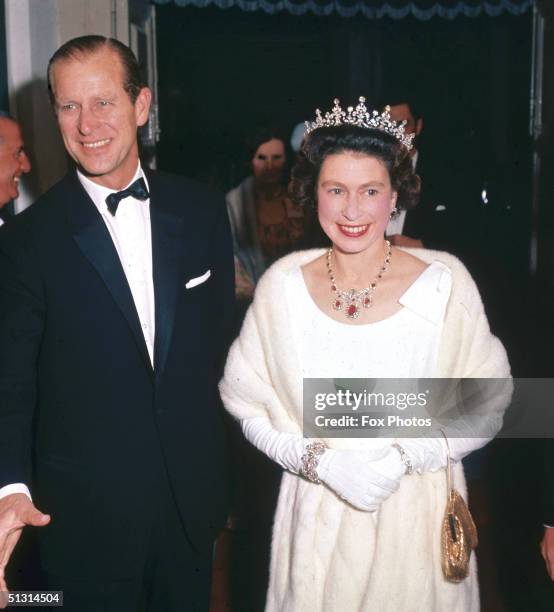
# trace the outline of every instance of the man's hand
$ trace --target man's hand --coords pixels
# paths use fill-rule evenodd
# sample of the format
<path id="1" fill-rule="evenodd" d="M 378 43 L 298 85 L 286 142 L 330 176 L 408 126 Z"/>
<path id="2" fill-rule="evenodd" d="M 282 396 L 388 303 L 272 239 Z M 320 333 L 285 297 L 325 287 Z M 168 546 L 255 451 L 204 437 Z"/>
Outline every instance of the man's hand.
<path id="1" fill-rule="evenodd" d="M 550 578 L 554 581 L 554 527 L 545 527 L 543 536 L 542 540 L 540 544 L 541 552 L 546 564 L 546 568 Z"/>
<path id="2" fill-rule="evenodd" d="M 39 527 L 47 525 L 52 520 L 50 516 L 42 513 L 36 508 L 28 497 L 22 493 L 14 493 L 0 499 L 0 592 L 8 590 L 5 578 L 5 570 L 12 552 L 21 535 L 23 527 L 27 525 Z M 5 603 L 0 600 L 0 608 L 5 607 Z"/>
<path id="3" fill-rule="evenodd" d="M 393 246 L 413 248 L 423 248 L 423 243 L 421 240 L 412 238 L 401 234 L 395 234 L 387 237 Z"/>

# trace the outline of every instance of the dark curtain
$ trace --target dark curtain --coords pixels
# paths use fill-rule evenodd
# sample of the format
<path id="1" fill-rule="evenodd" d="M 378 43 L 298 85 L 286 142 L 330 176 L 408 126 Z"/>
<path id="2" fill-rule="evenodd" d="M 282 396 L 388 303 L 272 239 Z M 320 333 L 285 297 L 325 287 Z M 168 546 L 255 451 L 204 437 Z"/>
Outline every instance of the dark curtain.
<path id="1" fill-rule="evenodd" d="M 179 6 L 203 8 L 214 6 L 223 9 L 236 7 L 244 11 L 262 11 L 269 14 L 287 12 L 293 15 L 303 15 L 309 13 L 320 16 L 328 16 L 334 14 L 345 17 L 363 16 L 370 19 L 380 19 L 385 17 L 401 19 L 411 16 L 424 21 L 436 17 L 451 19 L 462 16 L 469 17 L 477 17 L 483 15 L 497 17 L 503 14 L 521 15 L 532 7 L 533 0 L 466 0 L 453 2 L 452 0 L 418 0 L 414 2 L 402 0 L 242 0 L 153 0 L 157 4 L 163 5 L 173 2 Z"/>
<path id="2" fill-rule="evenodd" d="M 417 101 L 425 126 L 419 145 L 426 162 L 427 183 L 432 179 L 438 192 L 436 205 L 444 205 L 459 218 L 449 250 L 457 251 L 479 281 L 493 326 L 509 346 L 518 328 L 512 316 L 521 311 L 528 271 L 531 193 L 531 140 L 528 133 L 529 86 L 532 23 L 531 15 L 467 18 L 421 22 L 412 17 L 401 20 L 346 20 L 335 15 L 323 19 L 309 14 L 299 19 L 285 13 L 277 15 L 210 8 L 180 8 L 173 4 L 157 8 L 161 140 L 158 149 L 159 168 L 187 175 L 225 191 L 237 184 L 250 170 L 244 144 L 245 136 L 258 125 L 278 125 L 288 134 L 301 121 L 313 119 L 315 108 L 329 109 L 335 96 L 348 105 L 364 94 L 370 108 L 405 98 Z"/>

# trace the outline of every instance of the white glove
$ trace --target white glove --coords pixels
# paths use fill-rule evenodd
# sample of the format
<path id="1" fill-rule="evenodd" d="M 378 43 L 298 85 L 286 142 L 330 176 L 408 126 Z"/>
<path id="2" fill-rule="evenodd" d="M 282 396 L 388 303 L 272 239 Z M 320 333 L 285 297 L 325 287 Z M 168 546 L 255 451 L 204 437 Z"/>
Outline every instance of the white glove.
<path id="1" fill-rule="evenodd" d="M 293 473 L 298 474 L 301 463 L 301 458 L 304 452 L 304 448 L 310 441 L 303 438 L 301 434 L 283 433 L 277 431 L 271 424 L 268 418 L 264 417 L 253 417 L 255 418 L 244 419 L 240 421 L 241 427 L 244 435 L 249 442 L 275 462 L 285 469 Z"/>
<path id="2" fill-rule="evenodd" d="M 405 474 L 405 467 L 396 448 L 388 446 L 373 450 L 343 450 L 327 449 L 320 458 L 317 470 L 320 480 L 353 506 L 361 510 L 374 511 L 378 509 L 379 505 L 398 489 L 400 478 Z M 257 448 L 288 471 L 298 474 L 301 466 L 301 458 L 306 447 L 312 440 L 302 438 L 301 434 L 283 433 L 276 431 L 265 416 L 241 420 L 241 427 L 246 438 Z"/>
<path id="3" fill-rule="evenodd" d="M 402 462 L 398 451 L 390 446 L 373 450 L 352 450 L 328 449 L 321 457 L 317 469 L 320 480 L 339 495 L 343 499 L 358 509 L 366 511 L 376 511 L 387 498 L 399 488 L 400 479 L 404 475 L 406 467 Z"/>

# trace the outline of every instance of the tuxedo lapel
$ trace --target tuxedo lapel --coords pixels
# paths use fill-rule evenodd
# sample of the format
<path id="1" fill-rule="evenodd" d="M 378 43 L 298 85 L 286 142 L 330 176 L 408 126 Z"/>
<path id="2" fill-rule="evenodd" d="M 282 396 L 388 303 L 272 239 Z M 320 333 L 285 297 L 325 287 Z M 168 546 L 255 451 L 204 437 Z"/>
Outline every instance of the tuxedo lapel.
<path id="1" fill-rule="evenodd" d="M 173 334 L 178 293 L 184 242 L 184 219 L 172 211 L 168 204 L 176 195 L 163 189 L 157 176 L 148 172 L 147 176 L 150 190 L 150 207 L 152 238 L 152 254 L 156 328 L 155 330 L 154 367 L 157 380 L 161 375 L 165 366 Z"/>
<path id="2" fill-rule="evenodd" d="M 99 274 L 131 329 L 139 350 L 145 361 L 148 369 L 152 369 L 151 363 L 130 288 L 126 278 L 118 255 L 108 230 L 93 202 L 89 198 L 75 176 L 68 175 L 65 180 L 68 184 L 67 213 L 73 225 L 73 235 L 76 243 L 83 254 Z"/>

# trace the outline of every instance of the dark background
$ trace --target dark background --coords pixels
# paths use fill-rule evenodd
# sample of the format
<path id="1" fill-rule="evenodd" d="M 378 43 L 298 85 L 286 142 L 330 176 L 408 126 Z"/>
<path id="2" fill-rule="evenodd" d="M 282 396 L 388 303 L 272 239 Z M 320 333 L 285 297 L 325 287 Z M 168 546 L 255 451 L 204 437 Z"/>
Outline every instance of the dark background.
<path id="1" fill-rule="evenodd" d="M 519 17 L 432 19 L 424 23 L 411 17 L 402 20 L 304 16 L 242 12 L 238 9 L 182 8 L 171 5 L 157 7 L 159 88 L 162 135 L 158 155 L 159 166 L 197 176 L 216 177 L 224 188 L 234 177 L 228 175 L 241 152 L 243 135 L 255 125 L 271 123 L 290 129 L 300 121 L 313 118 L 315 107 L 329 108 L 334 96 L 349 104 L 365 94 L 369 106 L 381 103 L 388 93 L 408 92 L 417 98 L 425 118 L 424 144 L 437 152 L 436 156 L 456 165 L 461 158 L 478 166 L 483 176 L 491 176 L 530 163 L 527 131 L 531 69 L 531 12 Z"/>
<path id="2" fill-rule="evenodd" d="M 411 16 L 400 20 L 304 15 L 249 13 L 236 9 L 194 8 L 166 5 L 157 7 L 158 68 L 161 139 L 158 148 L 158 165 L 162 169 L 191 176 L 226 191 L 237 184 L 248 171 L 243 142 L 245 135 L 259 124 L 282 126 L 288 134 L 298 122 L 313 118 L 316 106 L 328 110 L 336 96 L 347 106 L 364 94 L 370 108 L 407 95 L 416 102 L 424 118 L 424 130 L 418 147 L 426 157 L 427 176 L 440 183 L 445 202 L 458 216 L 450 250 L 461 256 L 480 286 L 493 327 L 508 346 L 514 346 L 512 362 L 521 375 L 528 364 L 527 349 L 518 347 L 516 318 L 524 316 L 530 283 L 529 248 L 531 233 L 531 198 L 532 142 L 528 132 L 531 73 L 532 15 L 469 18 L 417 20 Z"/>
<path id="3" fill-rule="evenodd" d="M 455 208 L 460 222 L 452 239 L 479 286 L 492 329 L 506 345 L 515 376 L 552 376 L 552 278 L 531 276 L 529 255 L 532 232 L 532 194 L 533 142 L 529 132 L 532 38 L 532 15 L 446 19 L 434 18 L 424 22 L 408 17 L 403 20 L 302 16 L 242 12 L 238 9 L 186 8 L 158 5 L 157 22 L 160 118 L 162 134 L 158 149 L 158 167 L 200 179 L 225 191 L 238 183 L 248 171 L 243 144 L 244 135 L 258 124 L 280 125 L 289 132 L 300 121 L 313 118 L 315 108 L 329 109 L 335 96 L 346 106 L 364 94 L 370 107 L 409 95 L 417 103 L 424 118 L 424 131 L 417 148 L 429 158 L 433 179 L 442 183 L 446 205 Z M 497 440 L 466 463 L 472 507 L 482 540 L 478 551 L 482 604 L 484 612 L 519 611 L 530 612 L 554 609 L 554 594 L 537 547 L 541 536 L 542 444 L 535 440 Z M 243 541 L 232 582 L 243 610 L 262 609 L 269 540 L 260 537 L 257 548 L 235 533 L 235 547 Z M 541 205 L 543 261 L 551 257 L 552 205 L 543 192 Z M 267 539 L 271 527 L 271 507 L 262 518 Z M 254 557 L 257 549 L 259 570 L 247 563 Z M 258 593 L 247 587 L 258 580 Z"/>

